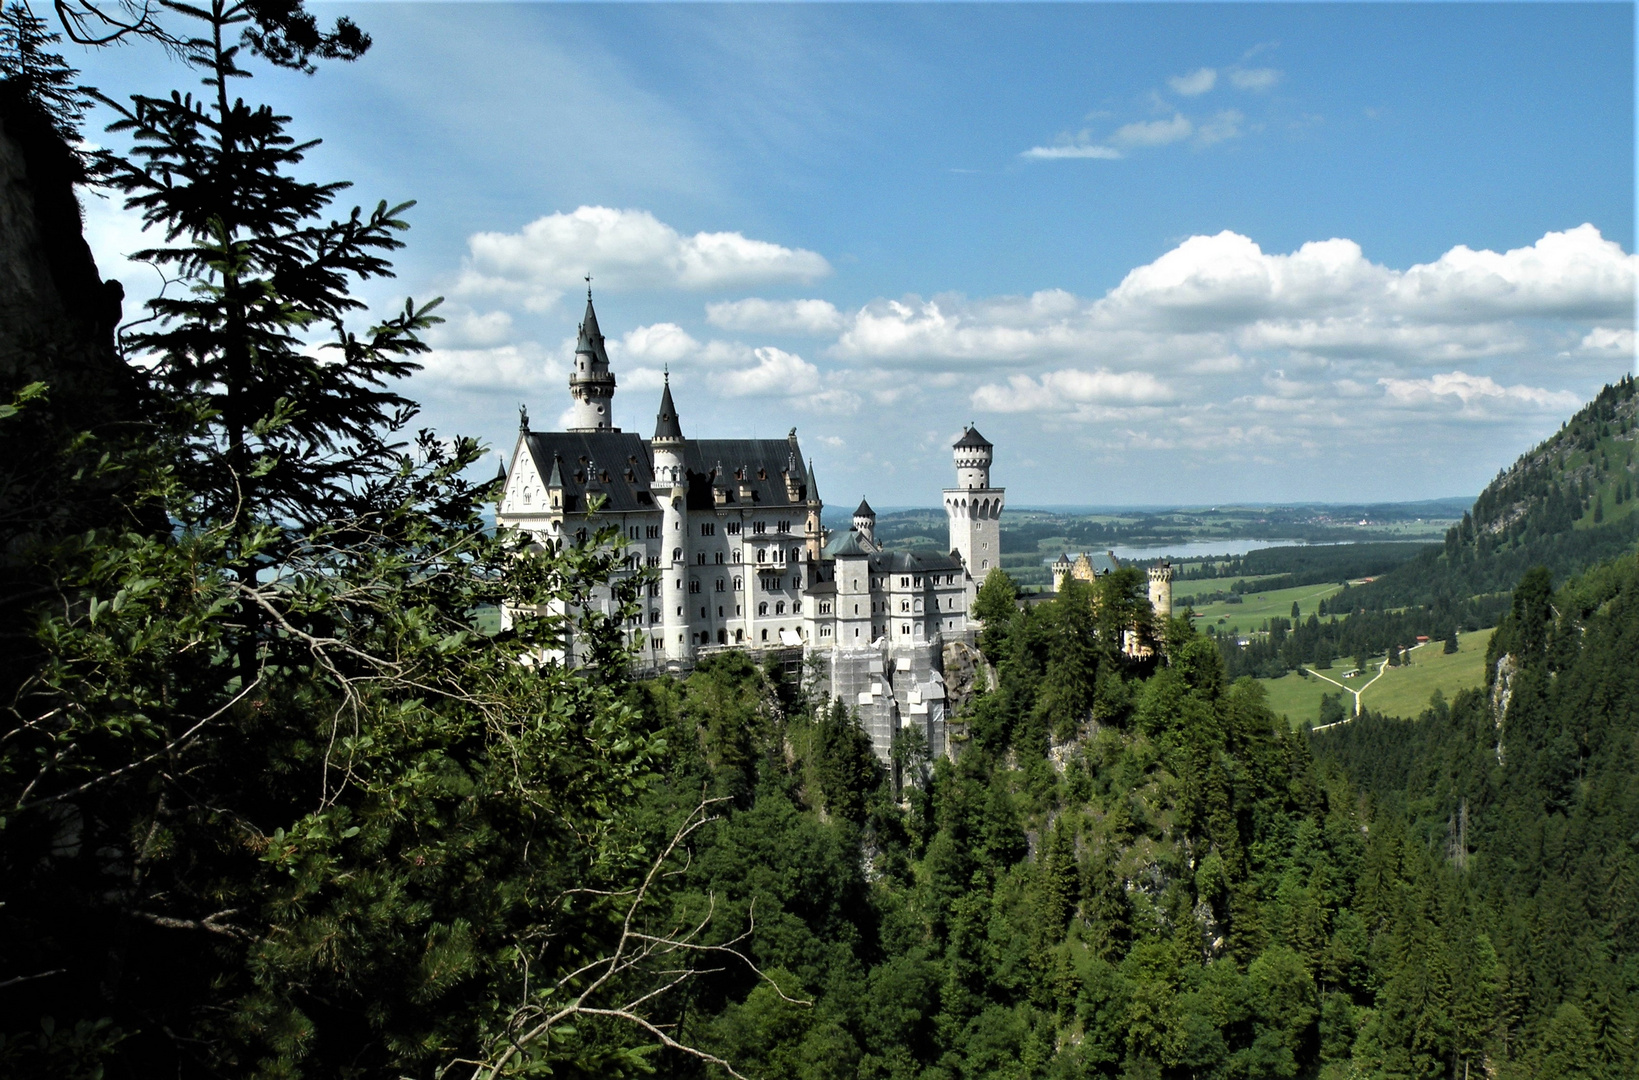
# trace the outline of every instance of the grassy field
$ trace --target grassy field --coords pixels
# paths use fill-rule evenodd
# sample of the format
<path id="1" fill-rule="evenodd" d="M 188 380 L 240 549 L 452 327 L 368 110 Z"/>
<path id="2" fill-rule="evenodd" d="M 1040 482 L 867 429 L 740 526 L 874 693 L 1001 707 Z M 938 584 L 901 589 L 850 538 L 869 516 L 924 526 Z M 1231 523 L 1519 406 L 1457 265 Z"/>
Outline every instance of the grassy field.
<path id="1" fill-rule="evenodd" d="M 1459 652 L 1446 655 L 1437 641 L 1411 652 L 1411 663 L 1389 670 L 1360 696 L 1362 706 L 1388 715 L 1412 718 L 1420 713 L 1436 688 L 1449 699 L 1459 690 L 1481 686 L 1484 682 L 1484 657 L 1492 631 L 1488 629 L 1459 635 Z M 1318 714 L 1321 695 L 1344 693 L 1341 689 L 1311 673 L 1307 678 L 1293 673 L 1279 679 L 1261 680 L 1267 690 L 1271 710 L 1288 718 L 1295 728 L 1305 722 L 1313 723 Z M 1341 674 L 1350 668 L 1344 662 L 1323 673 L 1351 687 L 1363 685 L 1377 673 L 1382 661 L 1379 657 L 1362 677 L 1345 680 Z M 1345 710 L 1353 710 L 1352 694 L 1344 700 Z"/>
<path id="2" fill-rule="evenodd" d="M 1240 604 L 1217 602 L 1197 607 L 1196 611 L 1202 617 L 1196 625 L 1215 624 L 1221 632 L 1237 629 L 1243 635 L 1257 631 L 1270 616 L 1290 617 L 1293 603 L 1298 602 L 1303 619 L 1315 612 L 1319 601 L 1341 591 L 1341 585 L 1329 584 L 1300 586 L 1261 593 L 1249 593 L 1244 595 Z M 1174 582 L 1174 595 L 1180 596 L 1196 590 L 1222 589 L 1229 583 L 1219 581 L 1193 581 L 1182 584 Z"/>

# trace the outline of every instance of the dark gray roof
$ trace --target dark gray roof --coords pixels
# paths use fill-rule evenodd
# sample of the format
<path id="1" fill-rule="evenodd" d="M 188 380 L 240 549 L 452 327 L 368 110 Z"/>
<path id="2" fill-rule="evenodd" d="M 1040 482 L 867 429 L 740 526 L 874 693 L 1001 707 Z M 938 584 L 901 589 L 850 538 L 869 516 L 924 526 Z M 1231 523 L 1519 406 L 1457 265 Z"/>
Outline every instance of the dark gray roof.
<path id="1" fill-rule="evenodd" d="M 854 512 L 854 517 L 867 517 L 874 520 L 876 516 L 874 512 L 866 500 L 862 498 L 858 508 Z"/>
<path id="2" fill-rule="evenodd" d="M 838 556 L 853 557 L 867 556 L 871 554 L 871 549 L 864 546 L 857 531 L 851 529 L 826 545 L 825 554 L 834 557 Z"/>
<path id="3" fill-rule="evenodd" d="M 796 442 L 788 439 L 728 440 L 685 440 L 683 447 L 684 466 L 688 477 L 688 509 L 693 510 L 711 509 L 715 505 L 712 490 L 715 469 L 720 461 L 727 474 L 729 496 L 728 505 L 794 509 L 804 508 L 807 497 L 807 477 Z M 796 499 L 788 495 L 784 473 L 788 469 L 793 469 L 797 482 Z M 749 487 L 750 498 L 741 498 L 741 487 Z"/>
<path id="4" fill-rule="evenodd" d="M 965 427 L 964 434 L 957 442 L 953 444 L 953 448 L 992 448 L 992 444 L 981 435 L 976 427 Z"/>
<path id="5" fill-rule="evenodd" d="M 604 495 L 606 512 L 650 511 L 657 508 L 650 490 L 652 472 L 648 448 L 637 434 L 617 432 L 533 432 L 526 435 L 526 444 L 538 471 L 547 478 L 547 488 L 562 488 L 564 512 L 584 513 L 589 495 Z"/>
<path id="6" fill-rule="evenodd" d="M 669 375 L 665 381 L 662 398 L 660 404 L 654 436 L 655 439 L 679 439 L 683 437 L 675 406 L 669 387 Z"/>
<path id="7" fill-rule="evenodd" d="M 590 353 L 602 364 L 607 365 L 609 361 L 605 348 L 604 338 L 600 331 L 589 290 L 588 299 L 584 316 L 580 326 L 576 349 L 576 353 Z"/>
<path id="8" fill-rule="evenodd" d="M 883 551 L 871 556 L 870 567 L 873 572 L 894 573 L 926 573 L 964 570 L 960 557 L 953 554 L 944 555 L 926 552 Z"/>

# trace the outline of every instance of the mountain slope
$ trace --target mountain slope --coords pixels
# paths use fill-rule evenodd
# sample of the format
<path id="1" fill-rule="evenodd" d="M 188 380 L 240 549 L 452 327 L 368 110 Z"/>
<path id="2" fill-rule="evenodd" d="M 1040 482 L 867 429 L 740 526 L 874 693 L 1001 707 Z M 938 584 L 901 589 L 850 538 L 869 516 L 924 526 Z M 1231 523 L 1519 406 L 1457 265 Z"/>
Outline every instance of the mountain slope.
<path id="1" fill-rule="evenodd" d="M 1639 516 L 1634 498 L 1639 468 L 1639 397 L 1632 375 L 1606 387 L 1555 434 L 1526 453 L 1488 485 L 1459 524 L 1449 531 L 1444 543 L 1364 586 L 1347 590 L 1327 605 L 1337 613 L 1416 607 L 1448 612 L 1479 596 L 1483 615 L 1501 616 L 1507 594 L 1527 569 L 1542 564 L 1559 580 L 1633 548 L 1639 540 Z"/>

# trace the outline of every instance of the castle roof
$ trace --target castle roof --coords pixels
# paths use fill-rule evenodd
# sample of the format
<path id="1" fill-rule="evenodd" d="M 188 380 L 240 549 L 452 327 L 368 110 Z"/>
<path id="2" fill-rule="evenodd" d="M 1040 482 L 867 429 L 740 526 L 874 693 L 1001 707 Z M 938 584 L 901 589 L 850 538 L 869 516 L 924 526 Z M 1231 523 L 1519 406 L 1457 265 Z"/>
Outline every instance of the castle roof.
<path id="1" fill-rule="evenodd" d="M 865 546 L 857 530 L 850 529 L 826 546 L 825 553 L 833 557 L 869 557 L 872 553 L 871 549 Z"/>
<path id="2" fill-rule="evenodd" d="M 967 426 L 964 430 L 964 434 L 952 447 L 956 449 L 989 449 L 994 446 L 981 435 L 975 426 Z"/>
<path id="3" fill-rule="evenodd" d="M 605 512 L 651 511 L 659 507 L 652 492 L 653 476 L 651 446 L 632 432 L 594 431 L 590 432 L 529 432 L 524 442 L 540 474 L 549 477 L 548 486 L 562 489 L 563 512 L 584 513 L 588 495 L 603 495 Z M 681 447 L 687 485 L 687 507 L 690 511 L 715 509 L 714 482 L 728 481 L 727 505 L 804 511 L 809 481 L 787 438 L 762 440 L 684 440 Z M 795 495 L 788 489 L 784 472 L 794 464 Z M 742 462 L 738 469 L 722 467 L 723 462 Z"/>
<path id="4" fill-rule="evenodd" d="M 654 436 L 654 440 L 669 439 L 683 439 L 682 432 L 669 386 L 669 374 L 665 379 Z"/>
<path id="5" fill-rule="evenodd" d="M 866 517 L 874 520 L 876 516 L 874 512 L 864 498 L 854 512 L 854 517 Z"/>
<path id="6" fill-rule="evenodd" d="M 871 558 L 870 565 L 871 571 L 887 573 L 926 573 L 964 570 L 964 563 L 954 554 L 941 554 L 929 552 L 905 551 L 880 551 Z"/>

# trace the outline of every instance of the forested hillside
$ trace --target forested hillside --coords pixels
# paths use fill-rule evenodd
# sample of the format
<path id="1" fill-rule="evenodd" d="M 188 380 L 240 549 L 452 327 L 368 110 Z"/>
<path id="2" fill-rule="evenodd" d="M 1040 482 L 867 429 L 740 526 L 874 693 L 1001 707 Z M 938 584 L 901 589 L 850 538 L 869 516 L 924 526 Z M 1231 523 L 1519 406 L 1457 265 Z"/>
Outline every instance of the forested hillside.
<path id="1" fill-rule="evenodd" d="M 1632 375 L 1606 387 L 1558 432 L 1497 476 L 1439 546 L 1432 545 L 1367 583 L 1347 587 L 1326 601 L 1321 615 L 1297 625 L 1277 619 L 1245 645 L 1226 638 L 1220 641 L 1230 673 L 1274 678 L 1301 664 L 1328 663 L 1332 658 L 1370 656 L 1413 645 L 1418 634 L 1438 639 L 1495 625 L 1508 609 L 1510 591 L 1529 569 L 1540 566 L 1563 578 L 1639 546 L 1639 517 L 1633 494 L 1639 471 L 1639 398 Z"/>
<path id="2" fill-rule="evenodd" d="M 345 19 L 326 32 L 296 3 L 163 8 L 173 46 L 205 93 L 111 101 L 137 151 L 97 159 L 98 176 L 155 228 L 149 258 L 179 280 L 116 340 L 111 297 L 71 235 L 78 99 L 47 93 L 73 84 L 38 20 L 14 6 L 0 39 L 0 192 L 3 256 L 33 273 L 0 278 L 11 319 L 0 336 L 0 576 L 6 587 L 0 674 L 0 1074 L 25 1078 L 721 1077 L 952 1080 L 1042 1077 L 1603 1080 L 1635 1076 L 1639 845 L 1639 566 L 1627 556 L 1554 591 L 1545 570 L 1524 576 L 1495 639 L 1494 684 L 1408 725 L 1368 719 L 1321 736 L 1293 734 L 1268 710 L 1256 681 L 1229 679 L 1219 645 L 1178 618 L 1156 622 L 1132 567 L 1024 607 L 1001 570 L 980 589 L 982 675 L 953 718 L 957 756 L 935 761 L 908 731 L 884 768 L 851 713 L 779 667 L 721 654 L 681 678 L 636 681 L 621 631 L 649 579 L 624 575 L 620 532 L 542 546 L 483 524 L 495 485 L 469 481 L 481 447 L 412 427 L 415 405 L 391 390 L 424 350 L 434 305 L 410 301 L 372 318 L 351 290 L 390 273 L 408 205 L 329 214 L 342 186 L 312 182 L 291 121 L 237 93 L 252 57 L 298 70 L 369 46 Z M 484 634 L 474 612 L 504 601 L 553 612 Z M 551 659 L 573 620 L 590 662 L 571 670 Z M 590 590 L 616 580 L 616 613 L 584 615 Z"/>

